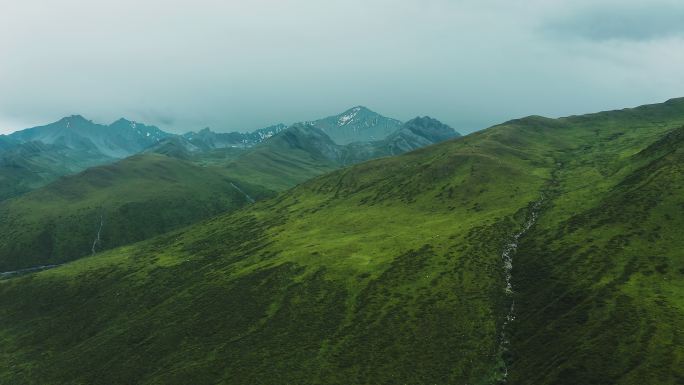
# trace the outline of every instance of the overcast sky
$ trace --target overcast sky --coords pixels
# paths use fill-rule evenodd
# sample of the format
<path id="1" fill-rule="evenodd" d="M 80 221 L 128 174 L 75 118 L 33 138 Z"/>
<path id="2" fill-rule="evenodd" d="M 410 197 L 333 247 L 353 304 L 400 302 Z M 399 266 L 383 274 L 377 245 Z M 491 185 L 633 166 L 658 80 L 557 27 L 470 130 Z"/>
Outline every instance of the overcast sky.
<path id="1" fill-rule="evenodd" d="M 208 126 L 218 131 L 247 131 L 280 122 L 289 123 L 332 115 L 356 105 L 364 105 L 384 115 L 406 120 L 418 115 L 431 115 L 465 133 L 503 121 L 531 114 L 559 116 L 652 103 L 684 95 L 684 6 L 682 0 L 526 0 L 327 0 L 163 0 L 0 0 L 0 133 L 54 121 L 65 115 L 80 114 L 97 122 L 108 123 L 122 116 L 178 133 Z"/>

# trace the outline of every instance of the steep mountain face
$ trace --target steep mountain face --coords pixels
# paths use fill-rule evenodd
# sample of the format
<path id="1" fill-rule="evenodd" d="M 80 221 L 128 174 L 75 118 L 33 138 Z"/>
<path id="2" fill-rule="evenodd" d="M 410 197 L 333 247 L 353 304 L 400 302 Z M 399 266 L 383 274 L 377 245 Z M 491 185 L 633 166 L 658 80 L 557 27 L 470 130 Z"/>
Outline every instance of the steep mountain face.
<path id="1" fill-rule="evenodd" d="M 95 252 L 142 240 L 223 212 L 234 210 L 264 196 L 266 192 L 259 188 L 228 178 L 215 169 L 197 166 L 191 163 L 157 154 L 146 154 L 132 157 L 110 165 L 91 168 L 78 174 L 67 177 L 17 198 L 0 203 L 0 270 L 4 271 L 39 265 L 59 263 L 91 254 Z"/>
<path id="2" fill-rule="evenodd" d="M 240 148 L 246 148 L 251 147 L 266 140 L 287 128 L 284 124 L 278 124 L 248 133 L 233 132 L 227 133 L 218 133 L 211 131 L 208 127 L 198 132 L 190 132 L 183 135 L 182 137 L 188 140 L 193 145 L 198 147 L 204 151 L 215 149 L 227 148 L 231 147 Z"/>
<path id="3" fill-rule="evenodd" d="M 370 110 L 362 106 L 357 106 L 337 115 L 305 123 L 321 130 L 325 133 L 336 143 L 342 145 L 348 144 L 354 142 L 365 142 L 382 140 L 399 129 L 402 123 L 397 120 L 385 117 Z"/>
<path id="4" fill-rule="evenodd" d="M 268 200 L 152 240 L 87 258 L 45 272 L 0 281 L 0 382 L 77 384 L 87 383 L 185 384 L 189 383 L 346 384 L 680 384 L 684 376 L 684 242 L 684 178 L 681 128 L 684 124 L 684 98 L 657 105 L 560 119 L 533 117 L 515 120 L 477 133 L 398 156 L 371 161 L 322 175 Z M 308 139 L 274 137 L 285 149 L 323 140 L 317 131 L 306 132 Z"/>
<path id="5" fill-rule="evenodd" d="M 123 158 L 140 152 L 170 135 L 153 126 L 149 126 L 124 119 L 120 119 L 108 126 L 93 123 L 79 115 L 73 115 L 47 125 L 31 128 L 13 133 L 9 137 L 20 142 L 38 141 L 47 144 L 56 144 L 75 150 L 98 153 L 104 156 L 112 158 Z"/>

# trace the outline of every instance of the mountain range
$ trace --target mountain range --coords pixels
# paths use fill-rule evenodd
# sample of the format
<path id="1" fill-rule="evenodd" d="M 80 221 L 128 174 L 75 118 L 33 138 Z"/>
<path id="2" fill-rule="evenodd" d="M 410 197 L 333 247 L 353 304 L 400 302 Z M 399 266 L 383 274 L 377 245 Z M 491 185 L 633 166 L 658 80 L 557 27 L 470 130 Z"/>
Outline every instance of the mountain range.
<path id="1" fill-rule="evenodd" d="M 147 152 L 123 161 L 134 162 L 149 158 L 234 174 L 233 201 L 241 207 L 143 241 L 99 253 L 46 270 L 0 280 L 0 383 L 111 384 L 538 384 L 682 384 L 684 377 L 684 166 L 684 98 L 635 108 L 554 119 L 537 116 L 515 119 L 460 138 L 432 118 L 418 118 L 400 125 L 392 134 L 360 144 L 348 136 L 344 144 L 313 124 L 296 124 L 239 154 L 228 162 L 187 160 Z M 90 186 L 65 190 L 61 200 L 107 183 L 96 179 L 121 163 L 93 170 Z M 252 202 L 237 194 L 254 186 L 279 193 Z M 383 154 L 381 158 L 359 162 L 353 151 Z M 393 156 L 425 140 L 431 145 Z M 89 233 L 74 237 L 94 240 L 96 222 Z M 45 193 L 42 189 L 8 201 Z M 36 202 L 56 199 L 36 196 Z"/>
<path id="2" fill-rule="evenodd" d="M 37 141 L 45 144 L 60 145 L 75 150 L 97 153 L 112 158 L 123 158 L 140 152 L 150 146 L 171 135 L 156 127 L 130 121 L 122 118 L 107 126 L 93 123 L 79 115 L 73 115 L 47 125 L 30 128 L 10 134 L 9 138 L 19 142 L 33 142 Z"/>
<path id="3" fill-rule="evenodd" d="M 90 168 L 0 203 L 0 244 L 0 270 L 11 270 L 58 263 L 89 255 L 99 251 L 143 240 L 221 213 L 233 211 L 252 201 L 268 197 L 313 177 L 347 165 L 383 156 L 393 155 L 458 136 L 453 129 L 429 118 L 418 118 L 406 124 L 385 140 L 344 146 L 336 144 L 322 131 L 308 124 L 296 124 L 288 128 L 278 125 L 249 134 L 220 134 L 206 129 L 194 134 L 179 135 L 163 134 L 142 124 L 119 120 L 110 127 L 107 136 L 100 132 L 103 128 L 77 116 L 66 126 L 63 122 L 12 134 L 11 138 L 31 138 L 19 148 L 38 147 L 36 154 L 44 159 L 47 155 L 39 149 L 58 145 L 70 154 L 82 153 L 97 154 L 96 147 L 84 143 L 120 143 L 120 148 L 113 145 L 107 149 L 135 148 L 140 154 L 119 161 L 111 160 L 101 153 L 102 162 L 109 164 Z M 239 136 L 253 140 L 236 148 L 224 139 Z M 148 146 L 133 147 L 135 139 L 148 138 Z M 134 126 L 140 129 L 139 136 L 126 136 Z M 79 169 L 75 167 L 62 172 L 68 174 Z M 59 158 L 49 165 L 62 164 Z M 115 136 L 118 131 L 123 131 L 124 137 Z M 107 137 L 106 142 L 93 137 Z M 41 139 L 54 144 L 42 144 Z"/>
<path id="4" fill-rule="evenodd" d="M 79 115 L 74 115 L 50 124 L 18 131 L 9 135 L 0 136 L 0 201 L 18 195 L 42 186 L 64 175 L 75 173 L 90 167 L 109 163 L 137 153 L 171 135 L 155 127 L 120 119 L 108 126 L 93 123 Z"/>
<path id="5" fill-rule="evenodd" d="M 288 128 L 283 124 L 278 124 L 248 133 L 236 132 L 218 133 L 206 128 L 197 132 L 176 135 L 165 132 L 156 127 L 122 118 L 109 125 L 96 124 L 79 115 L 72 115 L 50 124 L 18 131 L 9 135 L 0 135 L 0 201 L 38 188 L 64 175 L 72 174 L 97 165 L 103 165 L 143 152 L 153 152 L 202 163 L 225 163 L 237 157 L 241 152 L 269 139 Z M 356 107 L 336 116 L 309 122 L 314 127 L 323 127 L 336 137 L 340 135 L 330 122 L 335 119 L 347 122 L 336 128 L 342 133 L 354 126 L 355 140 L 362 141 L 377 137 L 382 139 L 397 130 L 401 124 L 398 120 L 386 118 L 363 107 Z M 346 121 L 344 116 L 355 116 Z"/>
<path id="6" fill-rule="evenodd" d="M 229 147 L 246 148 L 262 142 L 279 133 L 288 127 L 283 124 L 278 124 L 248 133 L 233 132 L 229 133 L 217 133 L 212 131 L 208 128 L 196 132 L 189 132 L 181 136 L 188 141 L 193 145 L 204 151 L 209 150 Z"/>
<path id="7" fill-rule="evenodd" d="M 252 202 L 273 195 L 265 189 L 234 180 L 214 168 L 202 167 L 186 161 L 157 154 L 145 154 L 133 156 L 115 163 L 90 168 L 77 174 L 64 177 L 46 186 L 0 204 L 0 270 L 6 271 L 24 267 L 58 263 L 149 238 L 224 212 L 234 210 Z"/>

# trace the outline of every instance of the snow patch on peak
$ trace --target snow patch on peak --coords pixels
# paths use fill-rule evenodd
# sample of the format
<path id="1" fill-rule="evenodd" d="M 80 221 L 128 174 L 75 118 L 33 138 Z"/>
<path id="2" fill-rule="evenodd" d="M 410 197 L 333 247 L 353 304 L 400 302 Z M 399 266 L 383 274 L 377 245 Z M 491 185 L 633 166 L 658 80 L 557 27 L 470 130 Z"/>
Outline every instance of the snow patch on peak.
<path id="1" fill-rule="evenodd" d="M 264 132 L 259 132 L 259 136 L 262 141 L 270 138 L 275 134 L 274 132 L 269 130 L 270 131 Z"/>
<path id="2" fill-rule="evenodd" d="M 353 122 L 353 120 L 361 109 L 360 107 L 355 107 L 348 112 L 341 116 L 338 120 L 338 126 L 344 126 L 352 122 Z"/>

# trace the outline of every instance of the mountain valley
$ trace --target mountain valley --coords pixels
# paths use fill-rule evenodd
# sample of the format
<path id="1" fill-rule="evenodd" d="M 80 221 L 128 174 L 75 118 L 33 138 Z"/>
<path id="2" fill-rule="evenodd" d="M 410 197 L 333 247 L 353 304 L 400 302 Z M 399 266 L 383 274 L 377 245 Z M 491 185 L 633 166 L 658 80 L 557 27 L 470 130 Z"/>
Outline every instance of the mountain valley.
<path id="1" fill-rule="evenodd" d="M 684 380 L 684 240 L 679 232 L 684 225 L 683 143 L 684 99 L 673 99 L 663 104 L 556 119 L 530 115 L 459 138 L 428 117 L 415 120 L 373 145 L 337 144 L 323 129 L 307 124 L 295 125 L 216 167 L 234 178 L 220 183 L 234 183 L 259 199 L 251 205 L 237 188 L 231 202 L 242 207 L 146 240 L 82 258 L 53 269 L 0 281 L 0 383 L 108 384 L 113 383 L 160 384 L 214 383 L 383 384 L 511 383 L 520 384 L 677 384 Z M 200 173 L 192 162 L 158 154 L 143 154 L 123 162 L 151 159 Z M 359 147 L 382 158 L 366 161 L 344 155 Z M 90 187 L 68 188 L 63 180 L 65 199 Z M 53 203 L 39 190 L 24 197 Z M 91 223 L 87 238 L 91 243 L 96 223 Z M 411 143 L 430 144 L 448 140 L 414 150 Z M 109 183 L 95 178 L 90 185 Z"/>

